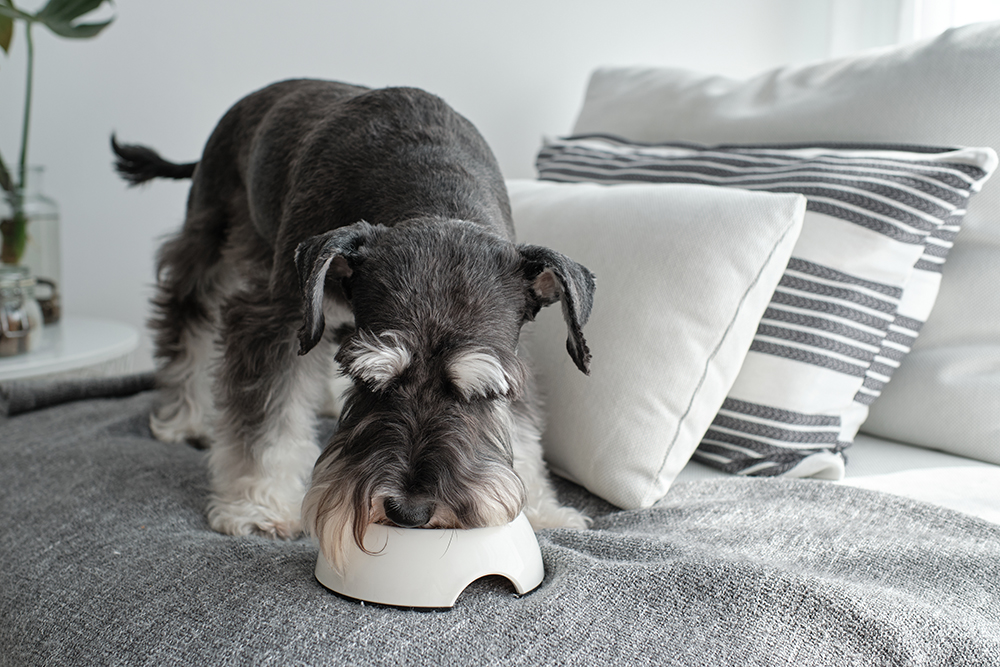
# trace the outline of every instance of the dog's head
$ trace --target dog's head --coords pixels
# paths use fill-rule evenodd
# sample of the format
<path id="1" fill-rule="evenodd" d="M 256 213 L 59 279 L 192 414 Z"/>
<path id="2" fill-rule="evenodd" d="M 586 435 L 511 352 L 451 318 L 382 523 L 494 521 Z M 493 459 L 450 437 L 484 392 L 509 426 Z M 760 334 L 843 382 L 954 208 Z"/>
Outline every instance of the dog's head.
<path id="1" fill-rule="evenodd" d="M 321 339 L 324 329 L 323 302 L 328 288 L 338 289 L 351 305 L 356 329 L 342 341 L 336 360 L 352 381 L 338 430 L 318 461 L 303 507 L 303 518 L 330 560 L 339 562 L 344 542 L 352 536 L 360 547 L 368 524 L 381 520 L 405 527 L 471 528 L 508 523 L 522 510 L 525 489 L 513 468 L 513 443 L 518 436 L 513 410 L 526 387 L 528 371 L 517 352 L 520 328 L 544 306 L 560 301 L 569 332 L 566 349 L 582 372 L 589 372 L 590 354 L 581 330 L 589 317 L 594 289 L 594 278 L 587 269 L 549 248 L 515 244 L 476 224 L 458 221 L 420 220 L 393 227 L 375 226 L 362 222 L 314 237 L 300 244 L 296 257 L 304 299 L 304 322 L 300 334 L 300 354 L 306 353 Z"/>

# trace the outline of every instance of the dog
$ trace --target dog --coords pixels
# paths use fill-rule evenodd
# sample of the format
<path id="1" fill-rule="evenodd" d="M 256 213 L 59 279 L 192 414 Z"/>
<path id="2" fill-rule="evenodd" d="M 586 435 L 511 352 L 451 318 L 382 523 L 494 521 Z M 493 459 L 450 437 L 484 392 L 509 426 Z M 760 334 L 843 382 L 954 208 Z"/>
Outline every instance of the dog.
<path id="1" fill-rule="evenodd" d="M 153 435 L 165 442 L 193 441 L 207 445 L 212 491 L 207 512 L 212 529 L 232 535 L 260 534 L 289 540 L 304 530 L 316 538 L 326 559 L 339 566 L 350 538 L 361 547 L 366 527 L 376 521 L 408 528 L 473 528 L 506 524 L 523 510 L 533 527 L 587 527 L 587 517 L 557 501 L 542 458 L 540 402 L 530 366 L 518 344 L 520 331 L 543 307 L 560 302 L 568 330 L 567 351 L 579 369 L 589 374 L 590 352 L 583 334 L 596 286 L 590 270 L 550 248 L 516 243 L 509 200 L 497 161 L 476 127 L 437 97 L 416 88 L 371 88 L 321 80 L 291 80 L 272 84 L 238 101 L 217 124 L 198 163 L 172 163 L 147 147 L 112 142 L 118 172 L 133 185 L 158 177 L 192 180 L 183 228 L 159 249 L 152 329 L 161 399 L 149 419 Z M 321 452 L 316 440 L 319 414 L 339 415 L 337 430 Z"/>

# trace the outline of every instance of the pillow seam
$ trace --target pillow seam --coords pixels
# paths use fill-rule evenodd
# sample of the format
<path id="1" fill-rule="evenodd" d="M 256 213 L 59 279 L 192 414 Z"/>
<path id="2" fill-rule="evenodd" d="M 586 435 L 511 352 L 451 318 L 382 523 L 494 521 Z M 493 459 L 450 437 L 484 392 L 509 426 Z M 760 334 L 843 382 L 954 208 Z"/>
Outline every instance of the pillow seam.
<path id="1" fill-rule="evenodd" d="M 773 244 L 766 261 L 762 263 L 755 276 L 744 292 L 725 329 L 712 352 L 706 360 L 702 373 L 696 386 L 691 394 L 684 412 L 678 420 L 676 429 L 654 477 L 649 483 L 641 506 L 646 507 L 657 501 L 661 496 L 655 498 L 650 502 L 646 502 L 650 495 L 650 489 L 654 488 L 660 481 L 669 456 L 675 447 L 681 431 L 707 376 L 708 370 L 712 362 L 731 333 L 735 322 L 746 303 L 747 298 L 758 284 L 764 271 L 772 264 L 776 252 L 782 245 L 788 235 L 796 226 L 796 221 L 801 220 L 805 206 L 805 197 L 798 195 L 800 199 L 796 207 L 797 216 L 793 218 Z"/>

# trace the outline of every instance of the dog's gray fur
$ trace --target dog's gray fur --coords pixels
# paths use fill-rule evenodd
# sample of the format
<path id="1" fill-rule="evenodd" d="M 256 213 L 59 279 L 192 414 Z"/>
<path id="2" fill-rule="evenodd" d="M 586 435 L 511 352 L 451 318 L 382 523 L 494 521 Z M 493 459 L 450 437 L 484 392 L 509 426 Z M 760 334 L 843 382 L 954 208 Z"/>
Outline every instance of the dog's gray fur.
<path id="1" fill-rule="evenodd" d="M 551 249 L 516 244 L 505 185 L 494 156 L 475 128 L 437 97 L 413 88 L 372 89 L 334 82 L 295 80 L 273 84 L 242 99 L 220 121 L 197 164 L 174 165 L 144 147 L 114 145 L 120 173 L 135 183 L 157 176 L 193 177 L 185 224 L 160 250 L 153 327 L 163 399 L 150 420 L 155 434 L 165 440 L 197 439 L 210 443 L 213 495 L 208 515 L 214 529 L 235 534 L 255 532 L 291 538 L 300 530 L 299 508 L 314 461 L 312 484 L 303 506 L 303 521 L 331 560 L 338 561 L 345 539 L 361 541 L 368 523 L 384 520 L 407 526 L 470 528 L 507 522 L 524 509 L 535 525 L 585 525 L 582 515 L 557 505 L 545 475 L 538 441 L 541 425 L 531 371 L 518 352 L 519 329 L 544 306 L 560 300 L 569 331 L 567 348 L 578 368 L 587 373 L 590 356 L 582 331 L 590 312 L 595 282 L 588 270 Z M 351 382 L 336 434 L 317 460 L 315 415 L 324 405 L 334 357 Z"/>

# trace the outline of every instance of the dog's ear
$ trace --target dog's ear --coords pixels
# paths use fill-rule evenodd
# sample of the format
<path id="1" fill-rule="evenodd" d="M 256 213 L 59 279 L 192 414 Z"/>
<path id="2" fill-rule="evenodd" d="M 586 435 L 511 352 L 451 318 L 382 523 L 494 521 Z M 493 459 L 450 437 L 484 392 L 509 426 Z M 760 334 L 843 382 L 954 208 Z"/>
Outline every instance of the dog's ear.
<path id="1" fill-rule="evenodd" d="M 325 325 L 323 306 L 325 280 L 328 273 L 341 278 L 348 278 L 354 273 L 354 264 L 358 249 L 373 233 L 374 227 L 366 222 L 362 221 L 351 225 L 335 229 L 312 237 L 300 243 L 296 249 L 294 259 L 298 274 L 303 303 L 303 325 L 299 332 L 300 349 L 298 353 L 303 356 L 321 340 Z"/>
<path id="2" fill-rule="evenodd" d="M 533 318 L 542 307 L 561 301 L 564 318 L 568 327 L 567 350 L 577 367 L 588 375 L 591 355 L 582 330 L 590 316 L 595 288 L 594 276 L 588 269 L 556 251 L 539 246 L 521 244 L 518 248 L 525 262 L 525 275 L 529 285 L 528 317 Z"/>

